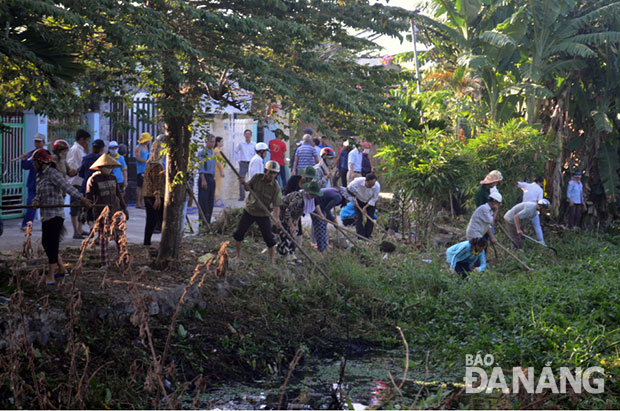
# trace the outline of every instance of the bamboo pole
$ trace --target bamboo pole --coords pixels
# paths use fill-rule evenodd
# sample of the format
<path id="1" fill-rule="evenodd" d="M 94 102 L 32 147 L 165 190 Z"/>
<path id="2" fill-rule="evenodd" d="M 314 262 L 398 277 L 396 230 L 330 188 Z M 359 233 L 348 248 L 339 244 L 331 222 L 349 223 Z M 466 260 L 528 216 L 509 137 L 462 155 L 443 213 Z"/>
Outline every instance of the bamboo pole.
<path id="1" fill-rule="evenodd" d="M 529 271 L 532 271 L 532 269 L 522 261 L 519 258 L 506 248 L 500 244 L 498 243 L 496 243 L 501 249 L 507 253 L 517 261 L 525 268 Z"/>

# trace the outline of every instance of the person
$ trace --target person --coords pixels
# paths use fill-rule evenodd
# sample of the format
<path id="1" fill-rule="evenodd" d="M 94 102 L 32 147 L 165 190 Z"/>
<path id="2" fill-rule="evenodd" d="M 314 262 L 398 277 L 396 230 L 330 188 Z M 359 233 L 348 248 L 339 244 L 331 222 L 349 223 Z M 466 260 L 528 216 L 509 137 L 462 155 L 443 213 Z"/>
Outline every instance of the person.
<path id="1" fill-rule="evenodd" d="M 312 145 L 312 136 L 306 133 L 303 137 L 303 143 L 297 148 L 294 161 L 292 173 L 294 175 L 299 173 L 307 167 L 309 166 L 313 166 L 319 162 L 318 157 L 316 151 Z"/>
<path id="2" fill-rule="evenodd" d="M 583 187 L 581 181 L 581 171 L 575 171 L 572 176 L 567 188 L 567 200 L 569 203 L 569 212 L 568 225 L 570 229 L 577 227 L 579 227 L 581 219 L 582 211 L 586 209 L 586 207 L 583 195 Z"/>
<path id="3" fill-rule="evenodd" d="M 519 249 L 523 247 L 523 232 L 521 228 L 522 222 L 531 220 L 542 208 L 549 209 L 550 207 L 550 203 L 547 199 L 542 199 L 537 202 L 524 202 L 517 204 L 504 214 L 504 219 L 507 224 L 508 233 L 515 247 Z"/>
<path id="4" fill-rule="evenodd" d="M 214 152 L 216 156 L 216 165 L 217 171 L 215 177 L 215 196 L 214 205 L 220 206 L 224 206 L 223 200 L 221 197 L 221 190 L 223 178 L 225 177 L 224 170 L 226 166 L 226 162 L 220 153 L 221 153 L 223 146 L 223 138 L 219 136 L 215 138 L 215 145 Z M 191 196 L 189 200 L 191 203 Z"/>
<path id="5" fill-rule="evenodd" d="M 476 190 L 474 199 L 476 207 L 480 206 L 487 203 L 490 195 L 491 191 L 495 191 L 498 183 L 504 179 L 500 171 L 494 170 L 489 172 L 485 178 L 481 181 L 478 189 Z"/>
<path id="6" fill-rule="evenodd" d="M 267 144 L 263 142 L 258 142 L 255 147 L 255 154 L 250 161 L 248 168 L 248 177 L 250 180 L 256 174 L 262 173 L 264 169 L 264 159 L 269 151 Z"/>
<path id="7" fill-rule="evenodd" d="M 463 279 L 468 279 L 468 273 L 474 270 L 481 272 L 486 268 L 486 250 L 488 243 L 487 239 L 483 237 L 480 237 L 460 242 L 448 248 L 446 252 L 446 260 L 450 266 L 450 268 L 461 275 Z"/>
<path id="8" fill-rule="evenodd" d="M 166 179 L 161 152 L 161 140 L 156 140 L 153 144 L 149 158 L 146 164 L 144 176 L 143 193 L 146 212 L 146 220 L 143 245 L 147 246 L 151 246 L 151 238 L 158 223 L 163 221 L 163 216 L 164 206 L 163 202 L 165 191 L 165 183 Z"/>
<path id="9" fill-rule="evenodd" d="M 198 160 L 202 162 L 199 169 L 198 204 L 204 216 L 204 221 L 201 217 L 201 228 L 204 230 L 209 223 L 210 225 L 214 204 L 216 184 L 215 180 L 216 164 L 217 162 L 214 151 L 215 145 L 215 136 L 209 135 L 206 142 L 206 147 L 199 150 L 198 155 Z"/>
<path id="10" fill-rule="evenodd" d="M 78 175 L 82 177 L 82 185 L 80 189 L 81 193 L 85 193 L 86 189 L 86 184 L 88 179 L 94 172 L 94 170 L 89 169 L 101 155 L 104 154 L 105 144 L 103 140 L 99 139 L 95 139 L 92 144 L 92 152 L 83 157 L 82 162 L 79 168 Z"/>
<path id="11" fill-rule="evenodd" d="M 88 132 L 82 129 L 76 130 L 75 142 L 69 150 L 67 157 L 67 163 L 71 169 L 79 170 L 81 166 L 83 158 L 88 154 L 89 145 L 91 136 Z M 82 239 L 87 234 L 83 229 L 83 220 L 80 219 L 80 212 L 81 210 L 79 201 L 75 201 L 70 204 L 71 206 L 70 213 L 73 230 L 73 239 Z M 83 179 L 79 174 L 70 178 L 69 183 L 80 192 L 81 190 Z"/>
<path id="12" fill-rule="evenodd" d="M 357 204 L 355 208 L 356 218 L 356 232 L 360 235 L 368 238 L 372 235 L 374 224 L 368 217 L 364 225 L 363 219 L 365 215 L 369 216 L 374 215 L 376 204 L 378 200 L 380 191 L 380 185 L 375 174 L 371 173 L 364 177 L 356 177 L 347 187 L 348 192 L 355 197 Z"/>
<path id="13" fill-rule="evenodd" d="M 320 158 L 320 153 L 322 148 L 320 145 L 321 143 L 319 138 L 312 138 L 312 145 L 315 151 L 317 157 Z"/>
<path id="14" fill-rule="evenodd" d="M 315 204 L 317 205 L 317 209 L 323 217 L 335 223 L 336 223 L 336 219 L 332 212 L 333 208 L 339 205 L 344 206 L 347 202 L 344 196 L 343 196 L 338 188 L 321 188 L 322 195 L 315 198 Z M 316 239 L 317 249 L 321 252 L 325 250 L 328 246 L 327 223 L 314 215 L 311 215 L 312 226 L 312 230 Z"/>
<path id="15" fill-rule="evenodd" d="M 274 132 L 275 138 L 269 141 L 269 148 L 271 156 L 271 160 L 275 161 L 279 164 L 280 168 L 279 181 L 281 187 L 285 187 L 287 183 L 287 179 L 286 168 L 284 157 L 287 150 L 286 143 L 282 139 L 284 132 L 280 129 L 276 129 Z"/>
<path id="16" fill-rule="evenodd" d="M 337 162 L 338 166 L 337 165 L 338 169 L 336 173 L 338 177 L 342 180 L 340 185 L 346 187 L 347 183 L 348 161 L 349 149 L 349 145 L 350 147 L 349 141 L 343 141 L 341 147 L 339 150 Z"/>
<path id="17" fill-rule="evenodd" d="M 321 142 L 319 146 L 320 148 L 324 148 L 326 147 L 333 148 L 328 144 L 328 140 L 326 136 L 324 135 L 322 136 L 321 137 Z"/>
<path id="18" fill-rule="evenodd" d="M 363 143 L 362 158 L 362 162 L 361 175 L 365 177 L 369 173 L 373 172 L 372 168 L 372 164 L 370 158 L 370 143 L 366 142 Z"/>
<path id="19" fill-rule="evenodd" d="M 336 163 L 336 155 L 334 151 L 330 147 L 326 147 L 321 149 L 320 156 L 320 162 L 314 166 L 317 176 L 317 180 L 321 188 L 331 187 L 332 171 Z"/>
<path id="20" fill-rule="evenodd" d="M 136 208 L 144 208 L 145 206 L 142 190 L 146 165 L 147 161 L 150 156 L 149 142 L 153 139 L 149 132 L 143 132 L 138 140 L 138 143 L 134 149 L 134 153 L 136 160 L 136 174 L 137 179 L 136 198 Z"/>
<path id="21" fill-rule="evenodd" d="M 543 186 L 544 180 L 542 176 L 535 177 L 534 183 L 520 182 L 522 181 L 517 182 L 517 186 L 523 190 L 522 202 L 534 202 L 536 203 L 544 198 Z M 540 218 L 538 212 L 531 220 L 532 225 L 535 231 L 536 236 L 538 240 L 541 244 L 545 244 L 544 238 L 540 222 Z"/>
<path id="22" fill-rule="evenodd" d="M 239 175 L 244 178 L 245 178 L 248 172 L 249 165 L 250 161 L 255 154 L 255 144 L 252 140 L 252 130 L 246 129 L 244 133 L 245 142 L 239 143 L 235 149 L 234 153 L 239 165 Z M 239 201 L 245 201 L 245 192 L 244 185 L 240 183 L 239 188 Z"/>
<path id="23" fill-rule="evenodd" d="M 113 173 L 113 169 L 122 167 L 121 165 L 108 154 L 104 153 L 89 167 L 93 172 L 87 181 L 86 185 L 85 196 L 93 203 L 92 217 L 93 221 L 97 221 L 105 206 L 109 206 L 110 216 L 117 212 L 122 210 L 127 214 L 126 205 L 122 195 L 119 183 Z"/>
<path id="24" fill-rule="evenodd" d="M 21 168 L 29 172 L 26 185 L 27 191 L 26 205 L 31 205 L 36 193 L 36 181 L 37 171 L 34 167 L 33 161 L 29 159 L 35 151 L 45 146 L 45 135 L 38 133 L 33 136 L 34 144 L 34 149 L 26 153 L 21 156 Z M 36 211 L 33 207 L 26 210 L 26 211 L 21 224 L 21 230 L 25 231 L 29 222 L 33 222 L 36 215 Z"/>
<path id="25" fill-rule="evenodd" d="M 497 243 L 492 226 L 493 228 L 494 217 L 502 201 L 501 193 L 495 192 L 490 194 L 488 203 L 482 205 L 475 210 L 470 219 L 466 231 L 466 236 L 467 240 L 484 237 L 491 241 L 494 245 Z"/>
<path id="26" fill-rule="evenodd" d="M 34 167 L 37 172 L 37 179 L 36 194 L 32 203 L 33 207 L 37 208 L 41 206 L 58 205 L 63 204 L 65 193 L 69 194 L 72 198 L 79 201 L 82 206 L 89 207 L 93 204 L 73 186 L 69 182 L 54 166 L 50 154 L 43 148 L 36 149 L 30 158 L 33 162 Z M 59 252 L 59 246 L 64 226 L 64 211 L 62 207 L 45 207 L 41 209 L 42 233 L 42 245 L 48 258 L 49 269 L 46 275 L 46 285 L 56 285 L 55 279 L 66 276 L 67 272 Z"/>
<path id="27" fill-rule="evenodd" d="M 69 165 L 66 159 L 68 154 L 69 149 L 69 145 L 65 140 L 61 139 L 56 139 L 53 144 L 52 149 L 52 161 L 59 172 L 66 178 L 72 177 L 77 175 L 77 169 L 72 169 Z"/>
<path id="28" fill-rule="evenodd" d="M 276 244 L 272 231 L 272 227 L 269 215 L 270 212 L 277 228 L 280 224 L 279 210 L 282 200 L 282 195 L 280 187 L 276 180 L 279 170 L 279 165 L 274 161 L 268 161 L 265 166 L 265 173 L 257 174 L 246 184 L 242 175 L 239 179 L 239 182 L 248 186 L 258 198 L 253 195 L 249 195 L 240 220 L 236 230 L 233 235 L 235 241 L 236 257 L 241 259 L 241 245 L 247 231 L 252 224 L 256 222 L 260 229 L 263 239 L 269 250 L 269 260 L 272 265 L 274 261 L 274 248 Z M 268 209 L 266 210 L 260 205 L 261 203 Z"/>
<path id="29" fill-rule="evenodd" d="M 119 153 L 119 146 L 118 142 L 114 141 L 110 141 L 108 145 L 108 155 L 121 165 L 121 167 L 114 167 L 112 172 L 116 178 L 120 188 L 123 198 L 128 183 L 127 172 L 127 164 L 125 159 L 123 155 Z"/>
<path id="30" fill-rule="evenodd" d="M 319 185 L 315 180 L 310 182 L 305 183 L 302 190 L 295 191 L 288 194 L 282 199 L 282 203 L 280 209 L 280 227 L 292 236 L 303 215 L 312 213 L 316 208 L 315 197 L 323 195 Z M 294 254 L 296 246 L 289 236 L 282 232 L 280 235 L 280 241 L 277 247 L 278 252 L 282 255 Z"/>
<path id="31" fill-rule="evenodd" d="M 358 142 L 355 148 L 349 152 L 347 162 L 348 162 L 347 185 L 351 183 L 355 178 L 361 177 L 362 159 L 362 144 Z"/>

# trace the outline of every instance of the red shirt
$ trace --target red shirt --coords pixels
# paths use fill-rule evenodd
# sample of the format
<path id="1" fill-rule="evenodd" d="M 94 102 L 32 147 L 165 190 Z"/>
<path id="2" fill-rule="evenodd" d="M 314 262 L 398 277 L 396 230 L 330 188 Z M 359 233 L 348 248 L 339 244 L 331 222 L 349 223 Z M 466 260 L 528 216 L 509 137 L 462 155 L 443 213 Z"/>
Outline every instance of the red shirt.
<path id="1" fill-rule="evenodd" d="M 286 144 L 283 140 L 273 139 L 269 141 L 269 145 L 271 160 L 276 161 L 280 166 L 284 166 L 285 162 L 284 161 L 284 154 L 286 151 Z"/>

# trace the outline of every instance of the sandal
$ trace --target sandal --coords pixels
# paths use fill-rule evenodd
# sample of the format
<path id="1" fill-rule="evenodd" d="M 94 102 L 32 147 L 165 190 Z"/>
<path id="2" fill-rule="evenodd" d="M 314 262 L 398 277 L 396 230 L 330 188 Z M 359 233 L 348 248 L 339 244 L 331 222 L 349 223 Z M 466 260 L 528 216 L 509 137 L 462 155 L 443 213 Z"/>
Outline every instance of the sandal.
<path id="1" fill-rule="evenodd" d="M 55 273 L 54 276 L 54 278 L 67 278 L 71 276 L 69 273 Z"/>
<path id="2" fill-rule="evenodd" d="M 51 281 L 53 282 L 46 282 L 46 286 L 55 286 L 57 285 L 56 281 Z"/>

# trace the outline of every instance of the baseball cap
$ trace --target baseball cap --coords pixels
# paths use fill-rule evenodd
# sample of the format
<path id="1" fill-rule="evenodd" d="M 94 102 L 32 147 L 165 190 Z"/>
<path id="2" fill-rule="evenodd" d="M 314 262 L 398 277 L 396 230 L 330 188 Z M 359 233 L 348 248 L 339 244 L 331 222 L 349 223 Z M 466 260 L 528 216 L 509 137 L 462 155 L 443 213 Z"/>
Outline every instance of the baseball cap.
<path id="1" fill-rule="evenodd" d="M 45 135 L 44 135 L 40 133 L 36 133 L 33 138 L 34 141 L 40 141 L 45 142 L 46 140 Z"/>
<path id="2" fill-rule="evenodd" d="M 115 141 L 110 141 L 108 147 L 111 148 L 117 147 L 120 145 Z"/>

